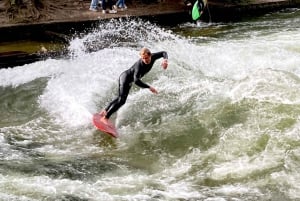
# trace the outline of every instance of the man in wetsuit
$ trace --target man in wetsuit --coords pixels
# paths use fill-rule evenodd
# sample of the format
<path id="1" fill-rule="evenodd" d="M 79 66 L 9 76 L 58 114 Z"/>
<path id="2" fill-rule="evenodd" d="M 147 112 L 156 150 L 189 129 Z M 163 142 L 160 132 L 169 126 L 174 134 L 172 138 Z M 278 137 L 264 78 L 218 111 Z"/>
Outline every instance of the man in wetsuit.
<path id="1" fill-rule="evenodd" d="M 142 77 L 151 70 L 154 63 L 157 59 L 163 58 L 161 65 L 163 69 L 167 69 L 168 65 L 168 53 L 164 51 L 153 53 L 152 54 L 148 48 L 142 48 L 140 52 L 140 59 L 130 68 L 122 73 L 119 78 L 119 95 L 111 102 L 108 105 L 100 114 L 104 116 L 104 120 L 109 119 L 112 114 L 118 110 L 121 106 L 125 104 L 128 95 L 133 82 L 134 83 L 141 88 L 148 88 L 152 93 L 157 94 L 157 90 L 153 87 L 141 81 Z"/>

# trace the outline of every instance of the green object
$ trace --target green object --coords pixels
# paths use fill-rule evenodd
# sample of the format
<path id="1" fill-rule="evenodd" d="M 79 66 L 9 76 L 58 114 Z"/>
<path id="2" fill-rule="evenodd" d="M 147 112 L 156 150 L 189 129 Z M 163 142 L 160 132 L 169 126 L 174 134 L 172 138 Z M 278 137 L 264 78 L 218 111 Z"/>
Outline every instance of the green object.
<path id="1" fill-rule="evenodd" d="M 201 11 L 203 10 L 199 11 L 198 4 L 198 0 L 194 3 L 192 10 L 192 19 L 195 20 L 199 19 L 201 16 Z M 208 1 L 204 0 L 203 3 L 204 3 L 204 7 L 206 6 L 207 2 Z"/>

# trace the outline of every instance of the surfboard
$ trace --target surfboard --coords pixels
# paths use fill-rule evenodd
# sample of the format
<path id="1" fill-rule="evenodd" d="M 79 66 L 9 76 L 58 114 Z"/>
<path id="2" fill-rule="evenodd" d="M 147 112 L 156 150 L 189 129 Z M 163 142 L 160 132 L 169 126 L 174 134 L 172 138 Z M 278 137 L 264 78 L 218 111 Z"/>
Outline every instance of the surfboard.
<path id="1" fill-rule="evenodd" d="M 203 11 L 205 7 L 207 4 L 207 0 L 203 0 L 204 6 L 202 10 L 199 11 L 198 6 L 198 0 L 194 3 L 192 10 L 192 19 L 195 20 L 199 19 L 201 16 L 201 11 Z"/>
<path id="2" fill-rule="evenodd" d="M 97 113 L 93 115 L 93 123 L 96 128 L 101 131 L 115 138 L 117 138 L 119 135 L 116 128 L 115 127 L 113 123 L 109 120 L 106 122 L 103 121 L 103 115 L 99 114 L 101 113 Z"/>

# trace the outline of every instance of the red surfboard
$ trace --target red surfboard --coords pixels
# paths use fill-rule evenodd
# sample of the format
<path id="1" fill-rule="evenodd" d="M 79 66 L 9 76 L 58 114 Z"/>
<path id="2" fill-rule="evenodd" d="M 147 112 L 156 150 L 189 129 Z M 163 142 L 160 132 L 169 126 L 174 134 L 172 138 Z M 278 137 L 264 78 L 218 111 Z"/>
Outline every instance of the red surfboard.
<path id="1" fill-rule="evenodd" d="M 119 135 L 117 131 L 117 130 L 114 125 L 111 121 L 107 120 L 107 122 L 104 122 L 103 119 L 103 115 L 99 114 L 101 113 L 97 113 L 93 115 L 93 123 L 96 128 L 103 132 L 112 136 L 113 137 L 117 138 Z"/>

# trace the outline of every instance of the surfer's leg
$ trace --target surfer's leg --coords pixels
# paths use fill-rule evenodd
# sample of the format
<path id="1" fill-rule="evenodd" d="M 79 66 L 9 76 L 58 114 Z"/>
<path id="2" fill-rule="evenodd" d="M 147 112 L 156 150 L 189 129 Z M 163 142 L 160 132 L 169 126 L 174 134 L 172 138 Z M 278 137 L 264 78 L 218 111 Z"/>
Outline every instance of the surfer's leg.
<path id="1" fill-rule="evenodd" d="M 120 76 L 119 81 L 119 96 L 110 103 L 106 109 L 107 112 L 105 116 L 108 120 L 109 119 L 111 115 L 115 112 L 123 105 L 124 105 L 127 99 L 132 83 L 128 82 L 126 78 L 126 74 L 124 74 Z"/>
<path id="2" fill-rule="evenodd" d="M 105 109 L 105 112 L 103 113 L 106 117 L 108 111 L 109 111 L 112 106 L 113 108 L 113 104 L 114 105 L 118 102 L 118 98 L 120 98 L 118 97 L 114 99 L 113 99 Z"/>
<path id="3" fill-rule="evenodd" d="M 124 95 L 121 95 L 114 100 L 113 103 L 107 112 L 106 117 L 106 118 L 110 118 L 111 115 L 115 112 L 122 106 L 124 105 L 127 99 L 128 94 L 130 87 L 127 87 L 125 90 L 122 86 L 122 94 Z M 127 93 L 124 91 L 128 91 Z"/>

